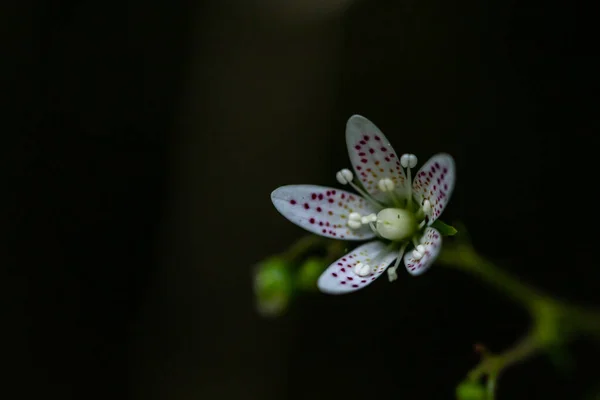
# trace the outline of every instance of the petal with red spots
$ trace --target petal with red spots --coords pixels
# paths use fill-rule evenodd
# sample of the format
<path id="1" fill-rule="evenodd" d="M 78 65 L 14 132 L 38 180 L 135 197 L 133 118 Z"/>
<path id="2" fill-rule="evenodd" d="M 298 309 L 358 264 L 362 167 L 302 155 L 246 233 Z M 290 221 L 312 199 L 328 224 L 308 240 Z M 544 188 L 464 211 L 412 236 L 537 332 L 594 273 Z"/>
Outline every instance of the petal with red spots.
<path id="1" fill-rule="evenodd" d="M 435 229 L 428 226 L 420 240 L 420 244 L 424 246 L 425 250 L 420 260 L 415 259 L 412 251 L 408 252 L 404 257 L 405 266 L 410 274 L 415 276 L 423 273 L 432 265 L 441 250 L 442 240 L 441 234 Z"/>
<path id="2" fill-rule="evenodd" d="M 343 294 L 352 292 L 364 288 L 378 278 L 394 260 L 397 256 L 397 251 L 392 251 L 382 242 L 377 240 L 361 245 L 329 266 L 320 277 L 317 283 L 319 290 L 328 294 Z M 374 269 L 370 275 L 362 277 L 354 273 L 354 268 L 358 262 L 369 265 Z"/>
<path id="3" fill-rule="evenodd" d="M 401 196 L 405 196 L 405 188 L 406 178 L 399 159 L 390 143 L 383 133 L 370 121 L 361 115 L 354 115 L 348 119 L 346 127 L 346 142 L 350 160 L 356 174 L 368 192 L 378 199 L 385 199 L 387 195 L 380 192 L 378 182 L 384 178 L 389 178 L 395 183 L 397 192 Z"/>
<path id="4" fill-rule="evenodd" d="M 456 174 L 454 160 L 450 155 L 442 153 L 433 156 L 425 163 L 417 173 L 413 182 L 413 190 L 414 196 L 419 204 L 423 204 L 424 200 L 429 200 L 431 205 L 431 210 L 429 213 L 429 218 L 428 225 L 431 225 L 441 214 L 448 203 L 454 187 Z"/>
<path id="5" fill-rule="evenodd" d="M 313 185 L 290 185 L 280 187 L 272 192 L 271 199 L 277 210 L 286 218 L 297 225 L 311 232 L 327 237 L 346 240 L 364 240 L 372 238 L 376 235 L 366 225 L 356 230 L 351 230 L 347 225 L 349 213 L 355 212 L 364 215 L 376 212 L 371 205 L 360 196 L 343 190 Z"/>

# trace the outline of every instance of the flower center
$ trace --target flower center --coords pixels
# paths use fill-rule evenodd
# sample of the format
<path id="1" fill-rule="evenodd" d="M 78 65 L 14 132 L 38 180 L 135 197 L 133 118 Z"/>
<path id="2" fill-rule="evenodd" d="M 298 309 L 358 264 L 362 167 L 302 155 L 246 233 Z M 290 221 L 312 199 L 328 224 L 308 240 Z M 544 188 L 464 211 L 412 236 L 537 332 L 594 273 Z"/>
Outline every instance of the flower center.
<path id="1" fill-rule="evenodd" d="M 367 215 L 362 215 L 356 212 L 351 212 L 348 217 L 347 226 L 354 230 L 361 229 L 363 225 L 368 225 L 372 231 L 382 238 L 397 242 L 409 241 L 427 222 L 427 216 L 431 210 L 430 200 L 425 200 L 416 210 L 413 205 L 412 182 L 411 169 L 417 165 L 417 157 L 413 154 L 403 154 L 400 160 L 401 166 L 406 169 L 407 178 L 404 187 L 400 192 L 402 197 L 398 196 L 396 185 L 392 179 L 387 177 L 381 179 L 376 183 L 380 191 L 388 195 L 388 202 L 383 199 L 377 200 L 353 183 L 354 176 L 350 170 L 342 169 L 335 175 L 340 184 L 349 184 L 369 202 L 377 212 Z M 367 271 L 367 267 L 361 266 L 361 272 Z M 403 254 L 405 246 L 400 250 Z M 420 252 L 416 249 L 418 257 Z"/>
<path id="2" fill-rule="evenodd" d="M 398 208 L 387 208 L 382 210 L 377 214 L 375 227 L 377 232 L 382 237 L 389 240 L 398 241 L 410 238 L 414 234 L 417 229 L 417 222 L 413 213 L 407 210 Z"/>

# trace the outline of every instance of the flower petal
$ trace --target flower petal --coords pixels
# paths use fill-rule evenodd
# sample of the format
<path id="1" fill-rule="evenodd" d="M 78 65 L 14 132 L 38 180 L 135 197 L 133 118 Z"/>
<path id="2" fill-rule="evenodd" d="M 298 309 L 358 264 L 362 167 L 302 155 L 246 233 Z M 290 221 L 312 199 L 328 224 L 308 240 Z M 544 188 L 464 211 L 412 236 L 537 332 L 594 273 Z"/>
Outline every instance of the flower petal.
<path id="1" fill-rule="evenodd" d="M 309 231 L 322 236 L 338 239 L 351 240 L 364 240 L 373 238 L 375 235 L 366 224 L 357 230 L 352 230 L 347 226 L 348 216 L 352 211 L 364 215 L 376 212 L 371 205 L 358 195 L 342 190 L 313 185 L 291 185 L 279 187 L 271 193 L 271 200 L 278 211 L 290 221 Z"/>
<path id="2" fill-rule="evenodd" d="M 342 294 L 352 292 L 363 288 L 371 283 L 382 274 L 397 256 L 397 252 L 388 250 L 386 244 L 377 240 L 362 245 L 338 260 L 328 267 L 320 277 L 317 283 L 318 287 L 322 292 L 330 294 Z M 368 264 L 374 269 L 370 275 L 363 277 L 354 273 L 354 266 L 360 262 L 364 264 Z"/>
<path id="3" fill-rule="evenodd" d="M 405 195 L 405 186 L 406 178 L 398 157 L 386 137 L 371 121 L 360 115 L 353 115 L 348 121 L 346 127 L 346 141 L 350 160 L 352 164 L 356 174 L 369 194 L 378 199 L 383 199 L 386 195 L 379 191 L 378 182 L 384 178 L 389 178 L 395 183 L 397 192 L 401 195 Z"/>
<path id="4" fill-rule="evenodd" d="M 448 203 L 453 190 L 456 176 L 454 160 L 450 155 L 442 153 L 433 156 L 420 168 L 415 177 L 413 184 L 413 193 L 418 202 L 422 205 L 424 200 L 429 200 L 431 205 L 431 210 L 428 214 L 429 218 L 428 225 L 431 225 L 441 214 Z"/>
<path id="5" fill-rule="evenodd" d="M 423 273 L 430 267 L 437 257 L 441 249 L 442 241 L 442 235 L 435 229 L 428 226 L 420 240 L 420 244 L 424 246 L 425 250 L 421 258 L 418 261 L 413 255 L 413 251 L 406 253 L 404 257 L 404 261 L 407 269 L 410 274 L 415 276 Z"/>

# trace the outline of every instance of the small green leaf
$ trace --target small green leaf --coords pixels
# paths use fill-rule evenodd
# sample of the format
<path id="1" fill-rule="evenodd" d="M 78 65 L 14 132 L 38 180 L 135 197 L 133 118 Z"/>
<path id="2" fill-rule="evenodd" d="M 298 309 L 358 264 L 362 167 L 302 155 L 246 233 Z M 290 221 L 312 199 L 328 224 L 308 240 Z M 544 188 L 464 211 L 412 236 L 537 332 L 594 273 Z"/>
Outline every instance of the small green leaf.
<path id="1" fill-rule="evenodd" d="M 451 226 L 446 224 L 440 220 L 438 219 L 439 220 L 435 220 L 431 226 L 439 231 L 442 235 L 443 236 L 453 236 L 458 232 L 455 228 Z"/>

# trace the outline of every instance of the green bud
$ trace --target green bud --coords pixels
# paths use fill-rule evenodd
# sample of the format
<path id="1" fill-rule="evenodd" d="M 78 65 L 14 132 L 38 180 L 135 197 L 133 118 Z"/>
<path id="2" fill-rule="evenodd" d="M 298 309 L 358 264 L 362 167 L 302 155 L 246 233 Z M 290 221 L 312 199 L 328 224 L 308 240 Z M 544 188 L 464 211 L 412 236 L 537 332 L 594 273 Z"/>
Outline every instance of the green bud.
<path id="1" fill-rule="evenodd" d="M 312 257 L 306 260 L 300 267 L 297 273 L 296 278 L 296 285 L 299 289 L 309 291 L 315 291 L 317 288 L 317 281 L 319 277 L 326 268 L 327 266 L 322 259 Z"/>
<path id="2" fill-rule="evenodd" d="M 486 391 L 482 384 L 478 382 L 471 382 L 468 381 L 460 383 L 456 390 L 456 396 L 457 400 L 485 400 L 486 396 Z"/>
<path id="3" fill-rule="evenodd" d="M 258 313 L 265 317 L 276 317 L 281 315 L 287 310 L 292 294 L 293 284 L 289 266 L 286 261 L 279 257 L 273 257 L 263 261 L 256 267 L 254 275 L 254 287 L 256 307 Z"/>

